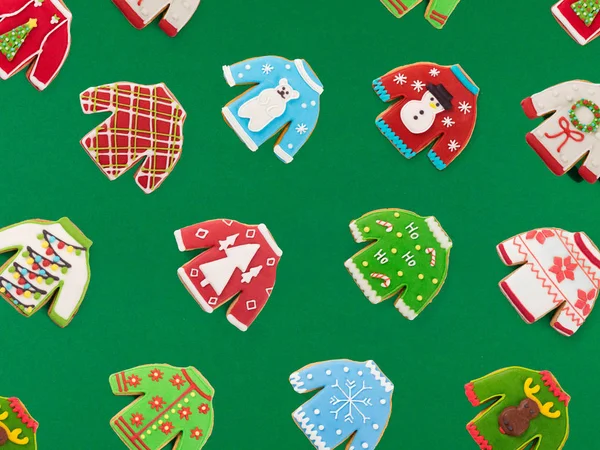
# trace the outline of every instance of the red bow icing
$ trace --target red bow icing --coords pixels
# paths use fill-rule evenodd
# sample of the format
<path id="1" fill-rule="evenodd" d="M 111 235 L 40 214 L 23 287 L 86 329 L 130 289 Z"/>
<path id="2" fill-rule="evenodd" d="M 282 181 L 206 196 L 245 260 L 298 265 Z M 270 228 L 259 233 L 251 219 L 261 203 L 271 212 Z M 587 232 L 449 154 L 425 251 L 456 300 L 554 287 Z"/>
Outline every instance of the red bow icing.
<path id="1" fill-rule="evenodd" d="M 575 142 L 583 142 L 585 135 L 581 132 L 570 128 L 570 124 L 569 120 L 562 116 L 559 120 L 559 125 L 562 131 L 556 134 L 550 135 L 546 132 L 544 136 L 550 139 L 554 139 L 559 137 L 565 135 L 565 139 L 558 148 L 557 151 L 559 153 L 564 145 L 572 138 Z"/>

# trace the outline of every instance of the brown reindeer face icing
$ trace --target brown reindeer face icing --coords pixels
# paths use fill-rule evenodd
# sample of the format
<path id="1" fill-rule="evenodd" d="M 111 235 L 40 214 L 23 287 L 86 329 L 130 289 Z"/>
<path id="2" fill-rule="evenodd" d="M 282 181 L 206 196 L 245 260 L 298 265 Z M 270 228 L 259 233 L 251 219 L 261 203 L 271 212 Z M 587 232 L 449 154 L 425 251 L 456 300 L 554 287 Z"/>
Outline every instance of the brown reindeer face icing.
<path id="1" fill-rule="evenodd" d="M 530 421 L 536 418 L 541 413 L 537 403 L 528 398 L 520 402 L 520 404 L 516 407 L 512 406 L 503 410 L 498 419 L 500 427 L 500 431 L 504 434 L 511 436 L 521 436 L 526 432 L 530 425 Z"/>

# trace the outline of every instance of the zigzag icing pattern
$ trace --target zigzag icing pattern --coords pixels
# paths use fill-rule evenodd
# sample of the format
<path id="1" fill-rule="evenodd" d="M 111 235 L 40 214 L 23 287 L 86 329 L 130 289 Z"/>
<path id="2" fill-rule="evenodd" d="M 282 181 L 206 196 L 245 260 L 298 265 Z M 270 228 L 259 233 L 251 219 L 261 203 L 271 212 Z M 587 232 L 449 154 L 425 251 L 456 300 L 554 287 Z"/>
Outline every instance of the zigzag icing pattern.
<path id="1" fill-rule="evenodd" d="M 402 154 L 408 159 L 413 157 L 417 154 L 406 145 L 400 137 L 396 135 L 392 129 L 387 125 L 383 119 L 379 119 L 375 122 L 377 126 L 384 135 L 398 150 Z"/>
<path id="2" fill-rule="evenodd" d="M 356 266 L 350 258 L 344 264 L 347 269 L 352 276 L 356 283 L 371 303 L 376 304 L 380 303 L 382 301 L 382 297 L 378 296 L 376 292 L 370 286 L 367 280 L 360 272 Z"/>
<path id="3" fill-rule="evenodd" d="M 349 226 L 351 232 L 354 239 L 357 243 L 362 243 L 367 241 L 363 238 L 362 234 L 356 224 L 355 221 L 352 221 Z"/>
<path id="4" fill-rule="evenodd" d="M 388 102 L 391 98 L 389 94 L 381 81 L 381 78 L 379 78 L 373 82 L 373 87 L 376 93 L 384 102 Z"/>
<path id="5" fill-rule="evenodd" d="M 431 216 L 425 219 L 426 222 L 431 232 L 443 249 L 447 249 L 452 246 L 452 242 L 437 220 Z"/>
<path id="6" fill-rule="evenodd" d="M 402 298 L 398 298 L 397 303 L 396 301 L 395 306 L 401 314 L 405 317 L 410 320 L 414 320 L 417 316 L 417 314 L 404 302 Z"/>
<path id="7" fill-rule="evenodd" d="M 36 432 L 39 425 L 38 422 L 33 419 L 26 411 L 24 406 L 18 398 L 8 398 L 9 406 L 21 421 L 29 428 Z"/>
<path id="8" fill-rule="evenodd" d="M 480 401 L 474 391 L 474 385 L 472 382 L 465 385 L 465 393 L 469 401 L 472 405 L 476 407 L 480 405 Z"/>
<path id="9" fill-rule="evenodd" d="M 541 371 L 540 373 L 542 376 L 542 380 L 551 393 L 567 406 L 570 400 L 570 396 L 563 391 L 558 384 L 558 383 L 551 373 L 552 372 L 546 371 Z"/>
<path id="10" fill-rule="evenodd" d="M 375 380 L 379 381 L 381 385 L 385 390 L 387 392 L 393 391 L 394 387 L 393 383 L 384 376 L 383 375 L 375 363 L 371 359 L 364 364 L 369 369 Z"/>
<path id="11" fill-rule="evenodd" d="M 331 450 L 319 435 L 315 428 L 312 424 L 309 425 L 310 420 L 302 410 L 302 407 L 299 407 L 293 414 L 294 419 L 296 420 L 298 424 L 305 434 L 313 444 L 318 450 Z"/>
<path id="12" fill-rule="evenodd" d="M 293 372 L 290 376 L 289 380 L 294 390 L 299 393 L 303 393 L 307 392 L 307 389 L 303 388 L 304 384 L 301 380 L 301 377 L 298 372 Z"/>
<path id="13" fill-rule="evenodd" d="M 478 445 L 481 450 L 493 450 L 493 447 L 489 443 L 479 432 L 476 427 L 474 423 L 470 423 L 466 426 L 469 433 Z"/>
<path id="14" fill-rule="evenodd" d="M 433 164 L 438 170 L 442 170 L 446 168 L 447 166 L 437 154 L 431 149 L 428 153 L 427 155 Z"/>

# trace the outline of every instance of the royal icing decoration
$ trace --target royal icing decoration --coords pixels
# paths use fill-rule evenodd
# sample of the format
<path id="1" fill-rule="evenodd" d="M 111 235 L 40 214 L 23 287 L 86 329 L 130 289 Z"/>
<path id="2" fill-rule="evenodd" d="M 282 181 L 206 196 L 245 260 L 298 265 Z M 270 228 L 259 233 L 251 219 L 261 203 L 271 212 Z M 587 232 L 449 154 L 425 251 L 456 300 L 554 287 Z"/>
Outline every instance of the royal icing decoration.
<path id="1" fill-rule="evenodd" d="M 391 414 L 391 404 L 394 385 L 385 376 L 373 361 L 357 362 L 346 360 L 332 360 L 309 365 L 290 375 L 290 381 L 295 391 L 301 394 L 319 389 L 314 396 L 295 411 L 292 415 L 295 422 L 315 447 L 320 450 L 336 448 L 347 440 L 346 448 L 360 450 L 375 449 L 385 430 Z"/>
<path id="2" fill-rule="evenodd" d="M 190 20 L 200 4 L 200 0 L 113 0 L 113 3 L 118 7 L 133 26 L 138 29 L 142 29 L 150 23 L 166 9 L 165 13 L 159 24 L 162 30 L 170 37 L 174 37 Z"/>
<path id="3" fill-rule="evenodd" d="M 350 223 L 350 230 L 356 242 L 375 241 L 346 261 L 345 265 L 358 286 L 372 303 L 377 304 L 393 296 L 398 296 L 395 305 L 401 314 L 411 320 L 417 317 L 439 292 L 446 278 L 452 242 L 434 217 L 421 217 L 411 212 L 399 209 L 384 209 L 371 212 Z"/>
<path id="4" fill-rule="evenodd" d="M 528 323 L 532 323 L 551 312 L 556 311 L 550 325 L 563 335 L 569 336 L 573 334 L 581 327 L 593 308 L 600 284 L 600 253 L 591 240 L 583 232 L 572 233 L 556 228 L 545 228 L 522 233 L 499 244 L 497 248 L 501 259 L 507 266 L 523 265 L 499 283 L 501 290 L 522 317 Z"/>
<path id="5" fill-rule="evenodd" d="M 204 310 L 209 313 L 236 297 L 227 311 L 227 320 L 242 331 L 246 331 L 265 306 L 272 292 L 275 282 L 277 268 L 282 252 L 265 225 L 247 225 L 231 220 L 224 219 L 204 222 L 175 231 L 175 236 L 179 250 L 184 251 L 209 248 L 209 249 L 193 259 L 178 270 L 179 277 L 189 292 Z"/>
<path id="6" fill-rule="evenodd" d="M 465 393 L 472 405 L 478 407 L 484 405 L 485 409 L 467 425 L 468 432 L 482 450 L 496 449 L 515 450 L 529 448 L 559 450 L 563 448 L 568 436 L 568 404 L 571 397 L 564 392 L 552 374 L 547 371 L 535 371 L 520 367 L 512 367 L 499 370 L 465 385 Z"/>
<path id="7" fill-rule="evenodd" d="M 72 16 L 70 12 L 61 0 L 16 0 L 0 2 L 0 78 L 6 80 L 34 61 L 32 68 L 27 72 L 27 76 L 31 83 L 39 90 L 44 90 L 57 75 L 61 68 L 68 54 L 71 40 L 70 31 Z"/>
<path id="8" fill-rule="evenodd" d="M 37 450 L 36 435 L 38 427 L 38 422 L 33 419 L 21 401 L 16 398 L 4 398 L 0 397 L 0 448 L 8 450 Z"/>
<path id="9" fill-rule="evenodd" d="M 160 186 L 173 170 L 181 155 L 183 143 L 183 129 L 186 113 L 179 102 L 163 83 L 147 86 L 124 82 L 89 88 L 81 94 L 81 103 L 84 113 L 89 114 L 108 111 L 114 113 L 83 138 L 81 144 L 100 169 L 112 182 L 143 159 L 142 164 L 135 174 L 136 183 L 146 194 L 151 193 Z"/>
<path id="10" fill-rule="evenodd" d="M 266 56 L 247 60 L 223 68 L 225 78 L 230 86 L 253 84 L 254 86 L 225 106 L 222 111 L 226 121 L 250 150 L 255 151 L 264 143 L 283 129 L 274 148 L 275 154 L 285 163 L 291 162 L 295 155 L 306 142 L 315 129 L 319 114 L 320 95 L 323 91 L 323 86 L 306 61 L 298 59 L 292 61 L 276 56 Z"/>
<path id="11" fill-rule="evenodd" d="M 0 296 L 10 303 L 17 311 L 26 316 L 31 316 L 53 298 L 49 313 L 50 317 L 58 326 L 65 327 L 70 323 L 83 301 L 90 280 L 89 257 L 89 249 L 93 243 L 67 218 L 63 218 L 56 222 L 35 219 L 19 223 L 0 230 L 0 253 L 12 251 L 17 253 L 0 268 Z"/>
<path id="12" fill-rule="evenodd" d="M 600 121 L 600 85 L 584 81 L 576 80 L 554 86 L 523 100 L 522 105 L 525 114 L 531 119 L 542 116 L 547 119 L 525 137 L 527 142 L 543 160 L 551 171 L 557 175 L 563 175 L 576 165 L 578 161 L 585 159 L 578 170 L 582 178 L 591 183 L 595 183 L 600 176 L 600 134 L 598 128 Z"/>
<path id="13" fill-rule="evenodd" d="M 436 168 L 441 170 L 447 167 L 466 147 L 472 135 L 476 121 L 476 104 L 479 90 L 459 65 L 447 67 L 431 63 L 418 63 L 407 66 L 400 67 L 377 79 L 373 83 L 374 90 L 383 101 L 399 100 L 377 117 L 376 124 L 384 136 L 407 158 L 411 158 L 433 143 L 428 156 Z"/>
<path id="14" fill-rule="evenodd" d="M 425 14 L 426 20 L 437 29 L 441 29 L 446 23 L 448 19 L 460 1 L 461 0 L 425 0 L 428 5 Z M 395 17 L 400 18 L 402 17 L 416 6 L 424 0 L 380 0 Z"/>
<path id="15" fill-rule="evenodd" d="M 570 36 L 580 44 L 584 45 L 593 40 L 600 34 L 600 21 L 599 17 L 600 7 L 600 0 L 561 0 L 552 7 L 552 13 L 561 26 L 565 29 Z"/>
<path id="16" fill-rule="evenodd" d="M 212 399 L 214 395 L 214 389 L 195 367 L 179 368 L 164 364 L 141 366 L 111 375 L 110 384 L 113 393 L 117 395 L 140 395 L 142 396 L 115 416 L 110 423 L 112 428 L 130 450 L 160 450 L 170 442 L 176 439 L 176 448 L 181 449 L 198 450 L 202 448 L 212 433 L 214 420 Z"/>

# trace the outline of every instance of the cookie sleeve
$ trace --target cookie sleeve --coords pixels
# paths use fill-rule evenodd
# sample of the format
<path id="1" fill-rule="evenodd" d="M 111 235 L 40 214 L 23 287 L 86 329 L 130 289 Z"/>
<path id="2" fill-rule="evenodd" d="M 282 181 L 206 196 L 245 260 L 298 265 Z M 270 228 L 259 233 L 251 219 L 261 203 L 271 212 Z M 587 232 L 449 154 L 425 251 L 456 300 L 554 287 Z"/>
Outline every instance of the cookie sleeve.
<path id="1" fill-rule="evenodd" d="M 324 377 L 320 375 L 328 370 L 328 367 L 332 367 L 335 366 L 336 361 L 326 361 L 308 365 L 290 375 L 289 380 L 294 390 L 298 393 L 304 393 L 325 387 L 324 381 Z"/>
<path id="2" fill-rule="evenodd" d="M 163 19 L 159 23 L 159 25 L 168 36 L 172 37 L 176 36 L 181 29 L 189 22 L 200 3 L 200 0 L 174 0 L 169 7 Z"/>
<path id="3" fill-rule="evenodd" d="M 579 168 L 578 171 L 581 177 L 590 183 L 595 183 L 600 177 L 600 142 L 596 141 L 584 162 Z"/>
<path id="4" fill-rule="evenodd" d="M 30 82 L 39 90 L 44 90 L 57 75 L 64 63 L 70 48 L 70 37 L 69 22 L 65 19 L 62 24 L 55 29 L 48 35 L 43 43 L 40 54 L 33 68 L 28 74 Z"/>
<path id="5" fill-rule="evenodd" d="M 24 245 L 24 241 L 29 237 L 24 232 L 31 226 L 29 225 L 35 222 L 31 221 L 27 221 L 0 229 L 0 253 L 15 249 Z M 11 258 L 12 261 L 15 258 Z"/>
<path id="6" fill-rule="evenodd" d="M 184 251 L 208 248 L 217 245 L 220 240 L 232 235 L 244 232 L 248 228 L 237 221 L 222 219 L 220 220 L 214 220 L 203 222 L 177 230 L 174 233 L 177 244 L 180 251 Z"/>
<path id="7" fill-rule="evenodd" d="M 82 109 L 85 114 L 91 114 L 99 112 L 113 111 L 113 100 L 110 92 L 113 86 L 109 85 L 103 85 L 96 87 L 91 87 L 80 94 L 80 102 Z"/>
<path id="8" fill-rule="evenodd" d="M 85 275 L 74 278 L 66 278 L 60 286 L 58 292 L 55 296 L 50 309 L 49 314 L 53 321 L 62 327 L 66 327 L 71 322 L 84 299 L 90 281 L 89 258 L 89 252 L 85 250 L 85 271 L 83 268 L 81 273 Z"/>
<path id="9" fill-rule="evenodd" d="M 135 395 L 145 392 L 145 385 L 152 381 L 147 375 L 148 370 L 145 369 L 149 366 L 140 366 L 119 372 L 110 376 L 109 379 L 109 383 L 113 394 L 120 395 Z"/>
<path id="10" fill-rule="evenodd" d="M 242 291 L 227 312 L 227 317 L 228 321 L 242 331 L 247 331 L 248 327 L 255 321 L 257 317 L 266 305 L 271 293 L 275 280 L 275 273 L 273 270 L 272 274 L 260 274 L 261 279 L 253 281 L 248 287 L 244 287 Z"/>
<path id="11" fill-rule="evenodd" d="M 523 369 L 513 367 L 496 371 L 473 381 L 465 385 L 465 393 L 468 399 L 473 406 L 478 406 L 494 398 L 506 394 L 502 390 L 503 386 L 511 384 L 514 380 L 518 380 L 522 374 Z"/>
<path id="12" fill-rule="evenodd" d="M 230 86 L 242 85 L 254 83 L 260 83 L 268 78 L 278 81 L 282 71 L 286 64 L 291 65 L 291 62 L 283 58 L 275 56 L 264 56 L 248 59 L 229 66 L 223 66 L 223 71 L 225 79 Z"/>
<path id="13" fill-rule="evenodd" d="M 288 127 L 286 132 L 282 134 L 274 149 L 275 155 L 284 162 L 288 163 L 292 161 L 295 155 L 304 145 L 308 140 L 316 126 L 319 114 L 319 107 L 308 109 L 299 117 L 294 117 L 294 119 Z"/>
<path id="14" fill-rule="evenodd" d="M 23 0 L 2 0 L 0 3 L 0 16 L 8 15 L 16 12 L 23 8 Z"/>
<path id="15" fill-rule="evenodd" d="M 548 238 L 553 237 L 557 232 L 553 229 L 536 229 L 514 236 L 504 241 L 497 245 L 497 251 L 500 258 L 506 266 L 511 266 L 523 264 L 528 260 L 529 255 L 526 251 L 527 247 L 521 244 L 524 242 L 535 239 L 539 242 L 543 242 Z"/>
<path id="16" fill-rule="evenodd" d="M 591 89 L 598 90 L 598 85 L 583 81 L 575 80 L 558 84 L 543 91 L 535 94 L 523 100 L 521 105 L 527 117 L 531 119 L 545 115 L 556 111 L 561 108 L 569 106 L 583 96 L 588 95 L 585 93 Z"/>
<path id="17" fill-rule="evenodd" d="M 411 84 L 414 80 L 418 79 L 426 74 L 430 67 L 441 67 L 436 65 L 431 65 L 427 66 L 421 63 L 400 67 L 392 71 L 373 81 L 373 88 L 380 99 L 386 102 L 405 96 L 411 92 L 415 92 Z"/>
<path id="18" fill-rule="evenodd" d="M 462 121 L 454 127 L 444 130 L 443 135 L 437 140 L 428 153 L 428 156 L 438 170 L 443 170 L 460 155 L 469 142 L 475 127 L 476 117 L 476 98 L 472 99 L 471 104 L 473 109 L 468 118 Z"/>

